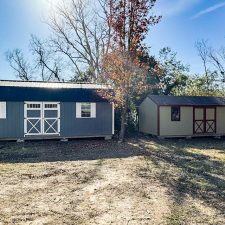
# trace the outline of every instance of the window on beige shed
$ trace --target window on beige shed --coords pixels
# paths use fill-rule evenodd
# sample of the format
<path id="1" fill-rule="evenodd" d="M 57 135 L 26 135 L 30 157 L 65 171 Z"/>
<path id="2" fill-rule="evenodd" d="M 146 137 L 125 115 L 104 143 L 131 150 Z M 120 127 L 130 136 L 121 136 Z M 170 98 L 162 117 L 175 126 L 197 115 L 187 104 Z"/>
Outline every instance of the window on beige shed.
<path id="1" fill-rule="evenodd" d="M 178 106 L 175 106 L 171 107 L 171 121 L 180 121 L 180 107 Z"/>

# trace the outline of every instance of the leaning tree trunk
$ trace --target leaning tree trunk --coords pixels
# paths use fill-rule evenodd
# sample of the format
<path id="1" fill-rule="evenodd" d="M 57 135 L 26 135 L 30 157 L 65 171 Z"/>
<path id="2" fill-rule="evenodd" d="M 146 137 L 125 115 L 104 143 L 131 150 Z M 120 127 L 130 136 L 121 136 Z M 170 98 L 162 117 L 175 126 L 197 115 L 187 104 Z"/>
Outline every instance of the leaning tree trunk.
<path id="1" fill-rule="evenodd" d="M 125 106 L 122 108 L 121 117 L 121 125 L 119 138 L 119 142 L 123 142 L 124 140 L 126 128 L 127 122 L 127 106 Z"/>

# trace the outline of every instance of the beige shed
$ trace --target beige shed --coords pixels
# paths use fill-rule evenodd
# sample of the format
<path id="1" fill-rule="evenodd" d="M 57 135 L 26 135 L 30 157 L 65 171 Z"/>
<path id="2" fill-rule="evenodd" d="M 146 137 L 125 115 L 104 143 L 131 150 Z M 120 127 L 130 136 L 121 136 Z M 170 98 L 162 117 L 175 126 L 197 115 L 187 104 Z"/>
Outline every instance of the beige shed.
<path id="1" fill-rule="evenodd" d="M 204 136 L 225 136 L 225 98 L 221 97 L 217 97 L 189 96 L 168 96 L 148 95 L 139 106 L 139 131 L 146 134 L 149 134 L 161 137 L 181 137 Z"/>

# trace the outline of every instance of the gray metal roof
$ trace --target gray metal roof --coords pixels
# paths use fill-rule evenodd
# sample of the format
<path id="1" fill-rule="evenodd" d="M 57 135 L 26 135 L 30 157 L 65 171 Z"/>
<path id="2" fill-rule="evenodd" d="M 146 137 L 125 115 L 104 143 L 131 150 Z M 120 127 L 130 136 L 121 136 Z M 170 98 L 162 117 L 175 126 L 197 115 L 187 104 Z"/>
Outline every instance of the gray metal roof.
<path id="1" fill-rule="evenodd" d="M 225 106 L 225 98 L 223 97 L 205 96 L 166 96 L 152 95 L 148 95 L 149 98 L 158 105 L 161 106 L 176 106 L 174 105 L 181 106 Z"/>

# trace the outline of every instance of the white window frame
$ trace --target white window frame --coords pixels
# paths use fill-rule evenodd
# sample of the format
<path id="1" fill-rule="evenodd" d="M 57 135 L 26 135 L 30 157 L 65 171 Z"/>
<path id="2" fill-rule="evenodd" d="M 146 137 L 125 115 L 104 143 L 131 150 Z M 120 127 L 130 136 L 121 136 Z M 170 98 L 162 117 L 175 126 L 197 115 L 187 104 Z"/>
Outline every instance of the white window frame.
<path id="1" fill-rule="evenodd" d="M 60 102 L 43 102 L 44 106 L 43 109 L 48 110 L 54 110 L 52 111 L 57 110 L 60 108 Z M 51 108 L 46 107 L 46 105 L 53 105 L 57 107 L 51 107 L 53 108 L 49 107 Z"/>
<path id="2" fill-rule="evenodd" d="M 96 118 L 96 103 L 86 102 L 77 102 L 76 105 L 76 118 L 85 119 L 91 119 Z M 90 104 L 90 117 L 82 117 L 82 104 Z"/>
<path id="3" fill-rule="evenodd" d="M 114 103 L 111 103 L 112 107 L 112 135 L 116 134 L 115 133 L 115 107 Z"/>
<path id="4" fill-rule="evenodd" d="M 33 110 L 37 110 L 41 109 L 41 102 L 29 102 L 27 103 L 26 104 L 26 109 Z M 40 105 L 40 107 L 29 107 L 31 104 L 31 106 L 36 105 Z"/>
<path id="5" fill-rule="evenodd" d="M 6 119 L 6 102 L 0 102 L 0 119 Z"/>

